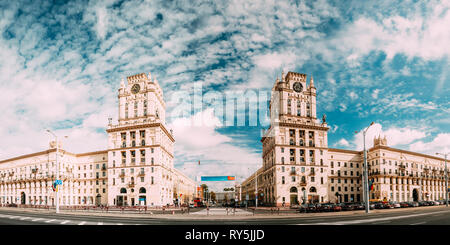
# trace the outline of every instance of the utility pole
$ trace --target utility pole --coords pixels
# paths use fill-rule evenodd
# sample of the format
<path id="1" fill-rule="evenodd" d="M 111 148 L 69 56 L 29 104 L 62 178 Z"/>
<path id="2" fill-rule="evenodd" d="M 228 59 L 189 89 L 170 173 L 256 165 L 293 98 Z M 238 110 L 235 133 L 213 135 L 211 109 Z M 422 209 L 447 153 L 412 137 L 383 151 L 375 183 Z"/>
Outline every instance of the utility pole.
<path id="1" fill-rule="evenodd" d="M 363 142 L 364 150 L 363 148 L 364 162 L 364 167 L 363 165 L 364 174 L 363 187 L 365 203 L 365 212 L 368 213 L 369 213 L 370 207 L 369 200 L 369 196 L 368 177 L 368 169 L 366 151 L 365 142 L 365 138 L 367 130 L 374 124 L 374 122 L 370 122 L 372 123 L 364 130 L 363 131 Z M 355 132 L 358 133 L 358 131 Z"/>
<path id="2" fill-rule="evenodd" d="M 256 195 L 255 204 L 255 210 L 258 206 L 258 186 L 257 188 L 258 182 L 257 183 L 258 175 L 258 169 L 255 173 L 255 183 L 256 181 L 255 188 L 255 197 Z"/>

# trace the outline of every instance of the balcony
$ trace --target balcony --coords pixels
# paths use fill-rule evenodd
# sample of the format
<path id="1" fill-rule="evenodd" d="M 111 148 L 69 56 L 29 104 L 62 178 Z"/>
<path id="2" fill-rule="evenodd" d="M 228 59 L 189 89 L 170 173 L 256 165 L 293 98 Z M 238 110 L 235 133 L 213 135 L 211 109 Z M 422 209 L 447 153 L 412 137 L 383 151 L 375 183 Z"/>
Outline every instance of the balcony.
<path id="1" fill-rule="evenodd" d="M 315 174 L 314 170 L 313 172 L 312 170 L 309 174 L 309 176 L 314 176 Z"/>
<path id="2" fill-rule="evenodd" d="M 119 178 L 124 178 L 125 177 L 125 173 L 123 172 L 119 174 Z"/>
<path id="3" fill-rule="evenodd" d="M 128 185 L 129 188 L 134 188 L 135 187 L 135 183 L 134 182 L 130 182 Z"/>
<path id="4" fill-rule="evenodd" d="M 306 186 L 308 184 L 305 182 L 300 182 L 300 184 L 298 185 L 302 186 Z"/>
<path id="5" fill-rule="evenodd" d="M 140 177 L 144 177 L 145 176 L 145 172 L 139 172 L 137 176 Z"/>
<path id="6" fill-rule="evenodd" d="M 296 171 L 295 170 L 291 170 L 290 173 L 291 177 L 293 175 L 296 175 Z"/>

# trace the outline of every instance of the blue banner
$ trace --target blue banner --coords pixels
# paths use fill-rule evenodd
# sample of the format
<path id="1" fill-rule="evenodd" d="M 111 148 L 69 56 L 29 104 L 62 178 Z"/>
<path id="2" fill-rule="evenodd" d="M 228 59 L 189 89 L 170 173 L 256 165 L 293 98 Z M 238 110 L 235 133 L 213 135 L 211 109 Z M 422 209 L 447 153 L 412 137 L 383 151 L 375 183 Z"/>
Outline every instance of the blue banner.
<path id="1" fill-rule="evenodd" d="M 235 181 L 235 176 L 201 176 L 201 181 Z"/>

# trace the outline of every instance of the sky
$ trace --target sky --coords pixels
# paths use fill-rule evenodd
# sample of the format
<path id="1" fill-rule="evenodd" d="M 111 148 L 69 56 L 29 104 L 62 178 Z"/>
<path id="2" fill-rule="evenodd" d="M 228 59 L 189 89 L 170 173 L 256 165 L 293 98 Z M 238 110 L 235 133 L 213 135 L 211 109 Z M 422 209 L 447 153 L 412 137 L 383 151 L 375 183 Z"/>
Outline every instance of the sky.
<path id="1" fill-rule="evenodd" d="M 317 89 L 317 116 L 327 115 L 329 148 L 362 150 L 362 134 L 357 132 L 375 122 L 366 135 L 369 148 L 375 135 L 385 135 L 391 147 L 433 155 L 437 152 L 450 152 L 450 92 L 449 85 L 450 27 L 450 2 L 446 1 L 305 1 L 235 1 L 0 1 L 0 160 L 47 149 L 51 136 L 44 130 L 49 128 L 61 136 L 69 136 L 63 142 L 65 149 L 75 153 L 105 150 L 107 146 L 106 128 L 109 116 L 117 121 L 117 93 L 121 79 L 131 75 L 151 72 L 162 87 L 166 103 L 168 128 L 175 130 L 175 166 L 192 178 L 203 175 L 234 175 L 239 183 L 262 165 L 261 129 L 269 125 L 228 125 L 208 102 L 182 116 L 174 115 L 180 90 L 193 95 L 195 84 L 202 84 L 202 94 L 211 93 L 222 95 L 228 91 L 247 92 L 269 91 L 282 72 L 292 71 L 312 75 Z M 233 183 L 208 183 L 218 191 Z M 191 126 L 183 122 L 202 117 L 202 124 Z M 237 104 L 237 115 L 245 115 L 245 106 Z"/>

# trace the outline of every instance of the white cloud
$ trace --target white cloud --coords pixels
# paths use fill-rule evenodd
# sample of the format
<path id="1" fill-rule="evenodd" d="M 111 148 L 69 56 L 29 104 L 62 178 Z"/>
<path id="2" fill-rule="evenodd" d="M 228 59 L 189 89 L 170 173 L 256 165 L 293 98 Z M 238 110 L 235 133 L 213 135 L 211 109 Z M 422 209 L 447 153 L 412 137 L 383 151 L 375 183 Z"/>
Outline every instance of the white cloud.
<path id="1" fill-rule="evenodd" d="M 450 153 L 450 134 L 448 133 L 440 133 L 432 140 L 428 142 L 420 141 L 414 143 L 410 145 L 409 149 L 412 151 L 426 153 L 432 155 L 436 155 L 434 154 L 438 152 L 441 153 Z M 438 156 L 441 157 L 443 156 Z"/>
<path id="2" fill-rule="evenodd" d="M 216 131 L 221 125 L 220 120 L 213 115 L 213 110 L 209 108 L 194 115 L 188 118 L 179 118 L 174 120 L 168 127 L 173 129 L 176 141 L 175 146 L 175 153 L 177 157 L 175 160 L 177 167 L 191 177 L 203 175 L 236 175 L 240 181 L 249 176 L 250 172 L 256 170 L 256 166 L 261 166 L 261 159 L 260 154 L 251 149 L 237 146 L 240 140 L 233 139 Z M 201 120 L 204 122 L 199 126 L 193 126 L 196 120 Z M 220 188 L 220 184 L 211 183 L 211 187 Z M 202 161 L 200 166 L 197 165 L 198 160 Z"/>
<path id="3" fill-rule="evenodd" d="M 332 43 L 341 44 L 338 47 L 343 51 L 350 54 L 348 59 L 353 61 L 357 58 L 367 54 L 373 50 L 379 50 L 383 51 L 387 54 L 387 58 L 391 59 L 395 54 L 402 53 L 410 57 L 421 57 L 425 59 L 437 59 L 450 55 L 450 33 L 448 30 L 448 23 L 450 23 L 450 13 L 449 9 L 450 5 L 448 2 L 444 1 L 437 4 L 429 4 L 426 16 L 423 16 L 423 9 L 417 10 L 407 17 L 401 16 L 391 16 L 383 18 L 383 22 L 378 22 L 372 19 L 365 17 L 361 17 L 343 29 L 337 37 Z"/>
<path id="4" fill-rule="evenodd" d="M 400 128 L 390 128 L 386 130 L 383 130 L 382 125 L 378 123 L 374 123 L 367 131 L 365 141 L 366 139 L 366 149 L 367 149 L 373 146 L 373 140 L 376 136 L 377 139 L 380 135 L 382 138 L 386 137 L 388 146 L 394 147 L 404 145 L 410 144 L 416 140 L 424 138 L 427 136 L 422 129 Z M 363 134 L 361 129 L 354 137 L 353 141 L 353 145 L 355 145 L 357 150 L 363 150 Z"/>
<path id="5" fill-rule="evenodd" d="M 336 145 L 337 146 L 341 146 L 346 147 L 350 146 L 349 142 L 343 138 L 337 142 Z"/>

